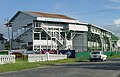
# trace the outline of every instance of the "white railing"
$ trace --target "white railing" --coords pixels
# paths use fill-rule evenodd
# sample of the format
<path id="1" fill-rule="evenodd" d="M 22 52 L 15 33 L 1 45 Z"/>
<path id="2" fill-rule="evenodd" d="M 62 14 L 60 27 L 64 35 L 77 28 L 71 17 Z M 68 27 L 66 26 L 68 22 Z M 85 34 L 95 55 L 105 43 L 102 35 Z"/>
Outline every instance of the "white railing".
<path id="1" fill-rule="evenodd" d="M 59 42 L 63 45 L 64 37 L 60 34 L 56 33 L 56 37 Z"/>
<path id="2" fill-rule="evenodd" d="M 67 55 L 58 55 L 50 54 L 49 56 L 49 60 L 58 60 L 63 59 L 67 59 Z"/>
<path id="3" fill-rule="evenodd" d="M 55 33 L 55 36 L 53 35 L 49 32 L 47 27 L 44 26 L 48 26 L 44 23 L 42 23 L 42 27 L 41 28 L 51 37 L 55 37 L 55 40 L 56 38 L 58 42 L 63 45 L 64 38 L 61 34 Z"/>
<path id="4" fill-rule="evenodd" d="M 46 61 L 57 60 L 62 59 L 66 59 L 67 57 L 67 55 L 63 55 L 53 54 L 32 54 L 28 55 L 28 62 L 33 62 Z"/>
<path id="5" fill-rule="evenodd" d="M 15 63 L 15 55 L 0 55 L 0 64 L 4 64 L 11 63 Z"/>

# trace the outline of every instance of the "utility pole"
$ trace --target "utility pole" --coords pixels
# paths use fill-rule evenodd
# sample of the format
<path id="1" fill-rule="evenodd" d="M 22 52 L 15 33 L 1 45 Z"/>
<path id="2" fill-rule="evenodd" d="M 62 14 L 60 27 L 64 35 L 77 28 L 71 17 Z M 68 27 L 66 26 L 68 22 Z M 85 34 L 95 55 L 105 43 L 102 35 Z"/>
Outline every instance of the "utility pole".
<path id="1" fill-rule="evenodd" d="M 10 55 L 11 49 L 12 48 L 11 44 L 10 31 L 9 27 L 11 27 L 12 23 L 7 20 L 9 19 L 5 20 L 8 22 L 5 24 L 8 29 L 8 35 L 9 43 L 10 49 L 9 47 L 8 55 Z"/>

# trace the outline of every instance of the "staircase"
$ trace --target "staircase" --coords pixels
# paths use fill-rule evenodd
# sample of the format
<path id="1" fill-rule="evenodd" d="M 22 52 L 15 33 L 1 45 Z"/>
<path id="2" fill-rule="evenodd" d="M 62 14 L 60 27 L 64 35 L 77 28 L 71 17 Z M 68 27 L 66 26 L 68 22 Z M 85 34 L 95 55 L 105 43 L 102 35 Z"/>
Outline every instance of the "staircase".
<path id="1" fill-rule="evenodd" d="M 103 39 L 102 35 L 100 35 L 101 47 L 103 51 L 103 47 L 104 43 L 103 45 Z"/>
<path id="2" fill-rule="evenodd" d="M 56 39 L 58 43 L 61 43 L 59 44 L 64 45 L 63 41 L 64 43 L 64 37 L 60 34 L 57 32 L 56 31 L 53 35 L 53 32 L 49 30 L 49 28 L 44 27 L 48 25 L 44 23 L 40 24 L 42 25 L 41 28 L 52 38 Z"/>
<path id="3" fill-rule="evenodd" d="M 29 29 L 19 34 L 17 34 L 17 37 L 14 37 L 14 42 L 16 40 L 22 36 L 26 33 L 30 31 L 31 29 L 30 27 Z"/>

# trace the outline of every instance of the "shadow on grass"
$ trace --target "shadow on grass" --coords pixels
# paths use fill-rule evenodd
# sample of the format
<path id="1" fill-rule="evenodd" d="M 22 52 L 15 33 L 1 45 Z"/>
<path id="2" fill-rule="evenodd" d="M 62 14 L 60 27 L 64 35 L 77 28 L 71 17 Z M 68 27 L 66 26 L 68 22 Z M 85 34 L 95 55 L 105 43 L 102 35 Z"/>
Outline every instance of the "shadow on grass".
<path id="1" fill-rule="evenodd" d="M 77 60 L 79 61 L 75 61 L 78 62 L 89 62 L 89 60 Z"/>

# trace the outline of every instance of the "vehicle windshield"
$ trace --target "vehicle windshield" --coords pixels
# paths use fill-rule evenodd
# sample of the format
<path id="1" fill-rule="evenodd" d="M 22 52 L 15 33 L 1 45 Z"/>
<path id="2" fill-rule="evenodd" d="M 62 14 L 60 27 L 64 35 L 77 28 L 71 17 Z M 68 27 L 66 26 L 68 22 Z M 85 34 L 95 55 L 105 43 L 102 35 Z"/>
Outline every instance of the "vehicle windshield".
<path id="1" fill-rule="evenodd" d="M 90 54 L 100 54 L 100 52 L 93 52 Z"/>

